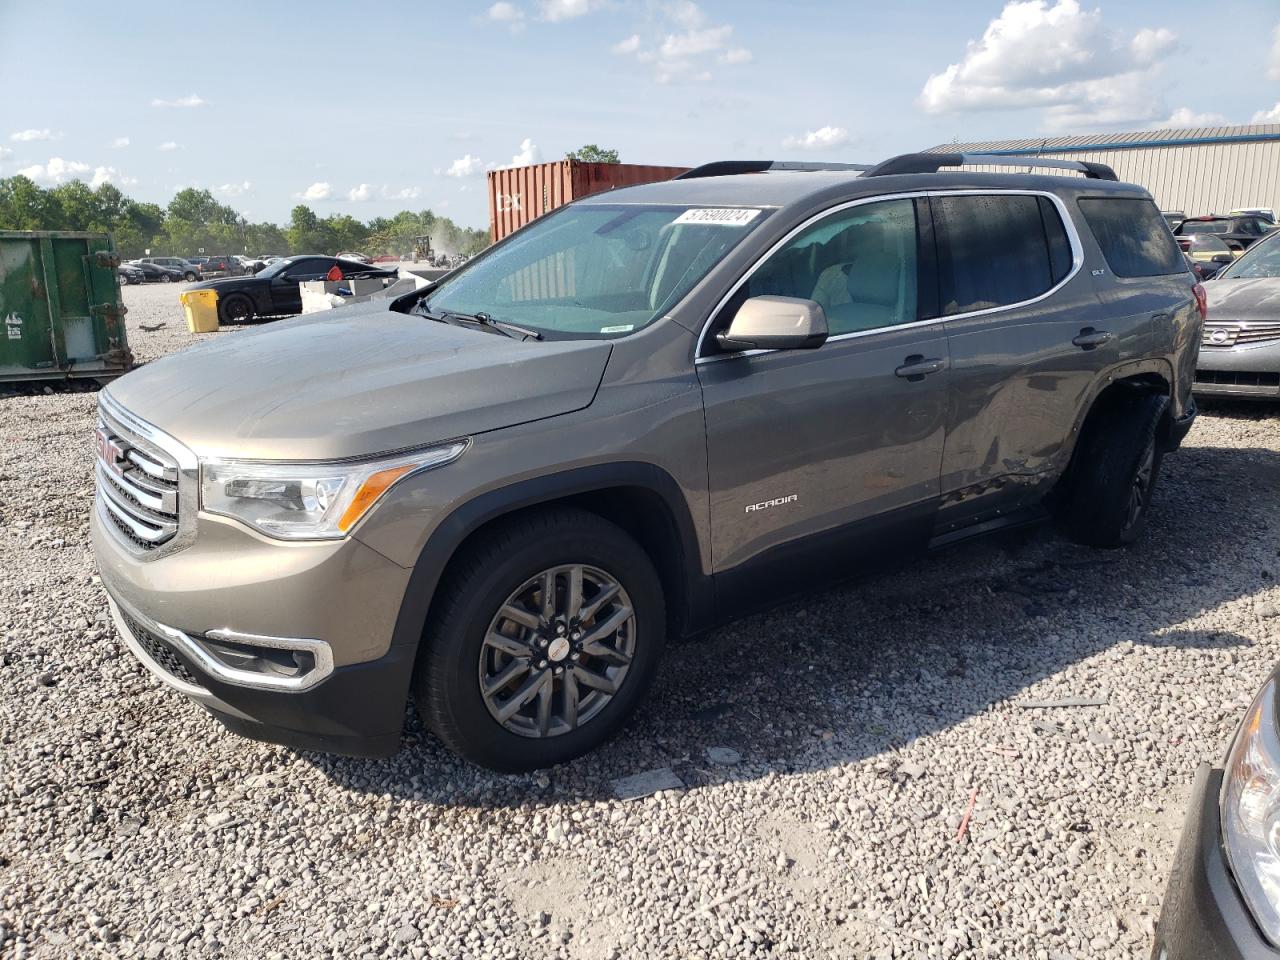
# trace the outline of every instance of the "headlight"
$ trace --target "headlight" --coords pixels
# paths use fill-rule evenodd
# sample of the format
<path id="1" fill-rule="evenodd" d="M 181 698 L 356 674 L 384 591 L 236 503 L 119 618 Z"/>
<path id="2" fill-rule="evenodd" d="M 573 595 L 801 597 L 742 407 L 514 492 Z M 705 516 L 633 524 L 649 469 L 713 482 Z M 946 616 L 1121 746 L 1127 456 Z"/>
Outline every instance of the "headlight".
<path id="1" fill-rule="evenodd" d="M 254 461 L 210 460 L 201 461 L 201 506 L 204 511 L 237 519 L 270 536 L 286 540 L 333 539 L 344 537 L 390 487 L 409 475 L 454 461 L 466 449 L 467 441 L 460 441 L 396 456 L 360 461 L 277 463 Z"/>
<path id="2" fill-rule="evenodd" d="M 1229 861 L 1238 885 L 1257 923 L 1273 944 L 1280 944 L 1280 737 L 1276 725 L 1276 682 L 1273 678 L 1264 686 L 1251 706 L 1232 746 L 1226 767 L 1220 799 L 1223 837 Z"/>

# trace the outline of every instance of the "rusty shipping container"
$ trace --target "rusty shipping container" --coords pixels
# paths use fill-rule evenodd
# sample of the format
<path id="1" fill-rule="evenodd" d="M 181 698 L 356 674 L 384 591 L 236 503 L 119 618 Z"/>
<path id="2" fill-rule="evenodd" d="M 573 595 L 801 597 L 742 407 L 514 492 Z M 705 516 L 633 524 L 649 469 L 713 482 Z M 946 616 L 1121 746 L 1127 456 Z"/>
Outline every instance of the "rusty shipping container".
<path id="1" fill-rule="evenodd" d="M 686 167 L 629 164 L 591 163 L 568 159 L 554 162 L 490 171 L 488 177 L 491 241 L 496 242 L 538 217 L 573 200 L 619 187 L 667 180 L 687 171 Z"/>

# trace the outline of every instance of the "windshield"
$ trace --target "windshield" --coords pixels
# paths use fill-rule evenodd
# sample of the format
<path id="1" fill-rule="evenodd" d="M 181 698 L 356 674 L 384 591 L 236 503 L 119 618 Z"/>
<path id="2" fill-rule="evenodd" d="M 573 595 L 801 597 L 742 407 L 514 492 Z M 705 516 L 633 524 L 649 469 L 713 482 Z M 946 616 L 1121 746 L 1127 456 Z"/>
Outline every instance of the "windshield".
<path id="1" fill-rule="evenodd" d="M 421 310 L 469 315 L 486 314 L 495 320 L 513 323 L 545 333 L 584 337 L 622 336 L 645 327 L 679 301 L 706 273 L 768 215 L 760 208 L 700 208 L 672 205 L 575 204 L 540 219 L 438 286 L 422 304 Z"/>
<path id="2" fill-rule="evenodd" d="M 294 257 L 275 261 L 257 273 L 255 276 L 261 278 L 267 278 L 275 276 L 282 272 L 286 269 L 299 258 Z"/>
<path id="3" fill-rule="evenodd" d="M 1259 241 L 1233 263 L 1219 274 L 1219 279 L 1272 278 L 1280 277 L 1280 234 L 1273 234 L 1266 239 Z"/>

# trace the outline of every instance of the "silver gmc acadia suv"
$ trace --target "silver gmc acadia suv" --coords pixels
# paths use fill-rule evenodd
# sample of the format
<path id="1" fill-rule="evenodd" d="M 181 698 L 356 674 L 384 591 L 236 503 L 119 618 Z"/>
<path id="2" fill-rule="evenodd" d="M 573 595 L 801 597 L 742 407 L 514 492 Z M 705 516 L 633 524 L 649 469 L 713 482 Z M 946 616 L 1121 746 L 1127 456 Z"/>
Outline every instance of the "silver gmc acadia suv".
<path id="1" fill-rule="evenodd" d="M 1097 164 L 1017 158 L 1017 167 L 1062 167 L 1047 174 L 971 172 L 952 168 L 1008 162 L 991 157 L 912 154 L 868 168 L 739 161 L 708 164 L 675 180 L 600 193 L 545 215 L 434 285 L 397 300 L 272 323 L 164 358 L 115 381 L 100 394 L 93 543 L 120 636 L 153 673 L 242 734 L 305 748 L 373 756 L 397 749 L 409 691 L 431 731 L 466 759 L 499 770 L 527 770 L 574 758 L 617 731 L 647 691 L 666 636 L 692 633 L 793 592 L 984 533 L 1054 515 L 1077 541 L 1112 548 L 1140 535 L 1163 454 L 1176 448 L 1196 416 L 1191 391 L 1205 312 L 1202 292 L 1149 194 Z"/>

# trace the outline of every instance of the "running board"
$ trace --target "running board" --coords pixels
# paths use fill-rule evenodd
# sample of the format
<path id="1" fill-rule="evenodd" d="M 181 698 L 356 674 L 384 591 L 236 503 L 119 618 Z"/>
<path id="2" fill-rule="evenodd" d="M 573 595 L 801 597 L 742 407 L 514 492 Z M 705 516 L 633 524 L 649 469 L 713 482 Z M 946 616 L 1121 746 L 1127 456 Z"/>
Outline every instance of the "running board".
<path id="1" fill-rule="evenodd" d="M 1033 526 L 1042 523 L 1050 518 L 1049 512 L 1041 505 L 1035 505 L 986 521 L 967 525 L 960 528 L 936 535 L 929 541 L 928 548 L 931 551 L 945 548 L 998 531 Z"/>

